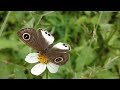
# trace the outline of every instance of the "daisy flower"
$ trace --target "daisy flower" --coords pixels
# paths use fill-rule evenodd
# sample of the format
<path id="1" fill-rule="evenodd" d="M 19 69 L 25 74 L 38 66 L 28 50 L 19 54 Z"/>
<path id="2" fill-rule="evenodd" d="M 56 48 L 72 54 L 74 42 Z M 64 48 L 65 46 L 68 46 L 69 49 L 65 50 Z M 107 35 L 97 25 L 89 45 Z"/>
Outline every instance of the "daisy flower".
<path id="1" fill-rule="evenodd" d="M 51 62 L 49 62 L 47 58 L 42 55 L 41 55 L 38 53 L 31 53 L 27 55 L 25 59 L 26 62 L 31 63 L 38 63 L 34 66 L 33 67 L 31 70 L 31 72 L 32 74 L 37 76 L 41 74 L 47 69 L 50 71 L 48 72 L 55 73 L 58 71 L 59 65 L 57 65 Z"/>

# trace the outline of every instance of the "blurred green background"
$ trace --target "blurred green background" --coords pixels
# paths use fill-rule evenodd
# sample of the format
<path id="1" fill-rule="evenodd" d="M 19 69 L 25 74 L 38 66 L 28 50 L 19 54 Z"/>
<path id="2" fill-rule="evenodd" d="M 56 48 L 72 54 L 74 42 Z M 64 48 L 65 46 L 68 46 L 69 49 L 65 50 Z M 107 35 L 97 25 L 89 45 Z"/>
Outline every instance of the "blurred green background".
<path id="1" fill-rule="evenodd" d="M 120 77 L 120 12 L 118 11 L 63 11 L 0 11 L 0 78 L 3 79 L 44 79 L 45 77 L 45 73 L 39 76 L 36 76 L 32 75 L 30 71 L 34 64 L 30 64 L 25 62 L 25 58 L 28 53 L 33 52 L 37 52 L 26 45 L 18 38 L 17 33 L 20 30 L 25 27 L 29 27 L 37 29 L 40 28 L 44 28 L 51 32 L 55 38 L 55 39 L 54 43 L 63 42 L 67 43 L 71 45 L 70 58 L 66 64 L 61 66 L 60 67 L 57 73 L 53 74 L 49 73 L 49 78 L 52 79 L 119 79 Z"/>

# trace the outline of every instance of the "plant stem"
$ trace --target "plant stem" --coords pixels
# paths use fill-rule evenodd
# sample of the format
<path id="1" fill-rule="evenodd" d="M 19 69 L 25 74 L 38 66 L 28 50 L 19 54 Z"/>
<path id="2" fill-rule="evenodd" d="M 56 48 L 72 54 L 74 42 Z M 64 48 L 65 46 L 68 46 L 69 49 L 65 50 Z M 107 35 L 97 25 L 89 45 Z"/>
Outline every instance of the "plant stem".
<path id="1" fill-rule="evenodd" d="M 0 36 L 1 36 L 4 29 L 9 16 L 11 12 L 12 11 L 9 11 L 2 25 L 0 29 Z"/>
<path id="2" fill-rule="evenodd" d="M 103 12 L 102 10 L 98 19 L 98 21 L 95 27 L 95 30 L 97 30 L 99 24 L 102 17 Z"/>
<path id="3" fill-rule="evenodd" d="M 46 79 L 48 79 L 48 69 L 46 69 Z"/>
<path id="4" fill-rule="evenodd" d="M 49 12 L 44 14 L 40 16 L 40 18 L 35 26 L 35 27 L 40 24 L 40 22 L 44 16 L 48 15 L 49 14 L 54 12 L 55 11 L 51 11 Z"/>

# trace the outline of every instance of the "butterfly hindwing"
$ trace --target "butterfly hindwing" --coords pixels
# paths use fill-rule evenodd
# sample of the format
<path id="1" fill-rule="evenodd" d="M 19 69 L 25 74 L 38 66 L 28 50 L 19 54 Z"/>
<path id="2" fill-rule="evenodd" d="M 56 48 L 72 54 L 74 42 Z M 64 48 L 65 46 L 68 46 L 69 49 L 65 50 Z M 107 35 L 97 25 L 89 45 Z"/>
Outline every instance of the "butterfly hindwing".
<path id="1" fill-rule="evenodd" d="M 70 50 L 70 46 L 60 42 L 61 43 L 58 43 L 55 45 L 45 53 L 45 56 L 52 62 L 58 65 L 62 65 L 66 63 L 67 62 L 69 58 L 69 54 L 68 51 Z"/>

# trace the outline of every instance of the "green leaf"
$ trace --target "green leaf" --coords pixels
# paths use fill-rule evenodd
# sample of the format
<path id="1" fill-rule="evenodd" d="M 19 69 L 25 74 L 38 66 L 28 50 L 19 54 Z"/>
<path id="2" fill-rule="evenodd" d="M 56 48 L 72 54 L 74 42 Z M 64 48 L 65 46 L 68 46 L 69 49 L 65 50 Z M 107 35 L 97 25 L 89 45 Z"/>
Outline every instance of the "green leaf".
<path id="1" fill-rule="evenodd" d="M 80 51 L 80 52 L 76 60 L 76 70 L 79 71 L 83 70 L 84 66 L 87 65 L 91 64 L 93 61 L 96 55 L 96 54 L 90 46 L 87 47 L 86 45 L 83 45 L 81 50 Z"/>
<path id="2" fill-rule="evenodd" d="M 7 64 L 0 62 L 0 79 L 8 79 L 10 74 L 11 74 L 9 69 L 7 65 Z"/>
<path id="3" fill-rule="evenodd" d="M 111 19 L 112 13 L 113 12 L 108 11 L 104 12 L 104 11 L 99 12 L 103 15 L 101 15 L 100 24 L 101 24 L 105 23 L 103 24 L 107 23 L 109 23 L 107 22 Z"/>
<path id="4" fill-rule="evenodd" d="M 108 70 L 103 70 L 99 71 L 99 72 L 95 74 L 95 78 L 102 79 L 100 78 L 105 79 L 118 79 L 119 78 L 117 74 L 112 72 Z"/>
<path id="5" fill-rule="evenodd" d="M 14 71 L 15 77 L 15 79 L 27 79 L 27 78 L 24 72 L 24 68 L 18 65 L 15 65 Z"/>
<path id="6" fill-rule="evenodd" d="M 5 39 L 0 39 L 0 49 L 9 48 L 16 46 L 14 44 L 14 40 L 13 42 Z"/>

